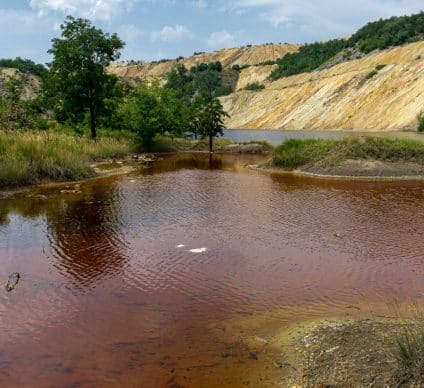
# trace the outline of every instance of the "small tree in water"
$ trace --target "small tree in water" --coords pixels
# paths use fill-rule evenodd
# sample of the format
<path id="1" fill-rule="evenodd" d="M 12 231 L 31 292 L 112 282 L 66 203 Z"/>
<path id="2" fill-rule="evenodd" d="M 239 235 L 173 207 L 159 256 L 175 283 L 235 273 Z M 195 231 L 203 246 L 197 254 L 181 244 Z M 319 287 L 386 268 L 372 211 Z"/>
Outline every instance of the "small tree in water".
<path id="1" fill-rule="evenodd" d="M 68 16 L 61 26 L 62 38 L 54 38 L 52 47 L 48 52 L 53 55 L 53 60 L 49 65 L 49 71 L 44 84 L 45 91 L 56 103 L 56 110 L 59 117 L 65 120 L 70 119 L 75 122 L 82 122 L 88 111 L 92 138 L 95 139 L 97 135 L 97 127 L 98 119 L 105 107 L 105 99 L 115 96 L 117 78 L 106 73 L 105 69 L 112 61 L 117 60 L 120 56 L 119 50 L 124 47 L 124 42 L 115 34 L 110 35 L 93 26 L 89 20 Z"/>
<path id="2" fill-rule="evenodd" d="M 209 150 L 211 154 L 213 151 L 213 138 L 220 135 L 223 136 L 223 130 L 225 129 L 224 118 L 229 116 L 223 109 L 223 107 L 218 98 L 214 97 L 210 95 L 205 94 L 200 97 L 202 109 L 200 113 L 200 126 L 202 130 L 202 134 L 206 137 L 209 137 Z"/>

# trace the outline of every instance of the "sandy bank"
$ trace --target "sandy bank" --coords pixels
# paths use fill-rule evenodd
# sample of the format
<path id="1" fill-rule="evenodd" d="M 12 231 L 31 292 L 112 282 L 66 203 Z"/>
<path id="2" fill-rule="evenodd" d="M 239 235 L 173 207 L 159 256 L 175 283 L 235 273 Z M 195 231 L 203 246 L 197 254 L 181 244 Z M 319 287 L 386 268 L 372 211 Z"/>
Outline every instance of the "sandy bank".
<path id="1" fill-rule="evenodd" d="M 263 165 L 253 165 L 248 167 L 264 172 L 282 174 L 292 174 L 301 176 L 341 180 L 339 179 L 358 180 L 424 180 L 424 165 L 413 162 L 393 162 L 373 160 L 346 160 L 336 166 L 330 167 L 323 167 L 318 164 L 305 166 L 295 169 L 286 169 L 274 166 L 270 161 Z"/>

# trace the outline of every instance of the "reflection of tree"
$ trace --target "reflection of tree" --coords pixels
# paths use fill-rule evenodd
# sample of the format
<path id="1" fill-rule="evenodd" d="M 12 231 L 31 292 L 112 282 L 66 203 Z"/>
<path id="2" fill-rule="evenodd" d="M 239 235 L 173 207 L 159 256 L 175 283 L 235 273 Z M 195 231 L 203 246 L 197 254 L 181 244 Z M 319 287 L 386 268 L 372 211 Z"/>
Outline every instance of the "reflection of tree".
<path id="1" fill-rule="evenodd" d="M 119 228 L 119 218 L 116 213 L 116 198 L 113 187 L 104 184 L 90 187 L 90 192 L 85 192 L 84 198 L 76 200 L 63 201 L 60 205 L 55 207 L 53 212 L 49 213 L 47 218 L 49 234 L 52 246 L 55 252 L 55 257 L 58 261 L 56 265 L 61 270 L 69 274 L 79 282 L 85 285 L 91 284 L 99 278 L 116 272 L 122 267 L 126 259 L 123 253 L 123 243 Z"/>
<path id="2" fill-rule="evenodd" d="M 125 259 L 123 244 L 119 231 L 120 227 L 118 214 L 116 209 L 119 203 L 114 192 L 114 185 L 103 183 L 99 184 L 93 183 L 85 184 L 82 194 L 74 193 L 60 193 L 58 189 L 50 190 L 45 195 L 33 194 L 24 194 L 1 200 L 0 225 L 6 225 L 9 219 L 9 214 L 18 214 L 26 218 L 36 219 L 43 216 L 48 226 L 47 232 L 54 258 L 57 260 L 54 264 L 61 272 L 69 274 L 72 278 L 85 285 L 92 283 L 101 277 L 115 272 L 123 266 Z"/>

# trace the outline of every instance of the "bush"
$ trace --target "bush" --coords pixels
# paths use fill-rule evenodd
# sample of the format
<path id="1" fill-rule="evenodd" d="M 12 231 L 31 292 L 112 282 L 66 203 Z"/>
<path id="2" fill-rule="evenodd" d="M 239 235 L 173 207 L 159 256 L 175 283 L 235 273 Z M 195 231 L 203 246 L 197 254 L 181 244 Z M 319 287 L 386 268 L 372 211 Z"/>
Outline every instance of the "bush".
<path id="1" fill-rule="evenodd" d="M 230 85 L 222 85 L 217 87 L 214 94 L 216 97 L 225 96 L 231 94 L 233 91 L 233 87 Z"/>
<path id="2" fill-rule="evenodd" d="M 374 76 L 378 74 L 378 71 L 377 70 L 373 70 L 367 74 L 365 78 L 366 79 L 368 80 L 374 77 Z"/>
<path id="3" fill-rule="evenodd" d="M 376 64 L 375 70 L 378 71 L 379 71 L 388 65 L 384 64 L 379 64 L 377 66 Z"/>
<path id="4" fill-rule="evenodd" d="M 418 121 L 418 126 L 417 128 L 418 132 L 424 132 L 424 111 L 421 111 L 418 115 L 417 117 Z"/>
<path id="5" fill-rule="evenodd" d="M 264 85 L 259 83 L 260 82 L 255 82 L 253 83 L 249 83 L 244 89 L 244 90 L 255 91 L 259 91 L 264 89 L 265 87 Z"/>

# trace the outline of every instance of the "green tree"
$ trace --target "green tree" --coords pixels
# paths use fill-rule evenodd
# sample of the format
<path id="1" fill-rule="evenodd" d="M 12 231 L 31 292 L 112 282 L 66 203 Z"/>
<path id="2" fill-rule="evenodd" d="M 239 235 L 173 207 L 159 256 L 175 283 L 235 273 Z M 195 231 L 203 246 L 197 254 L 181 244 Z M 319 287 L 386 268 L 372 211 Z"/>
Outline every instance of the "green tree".
<path id="1" fill-rule="evenodd" d="M 213 151 L 213 138 L 220 135 L 223 136 L 223 129 L 225 129 L 224 118 L 230 116 L 224 111 L 223 107 L 218 98 L 212 96 L 207 94 L 204 94 L 199 97 L 200 100 L 199 103 L 202 108 L 199 115 L 199 125 L 201 129 L 202 133 L 205 137 L 209 137 L 209 150 L 211 154 Z"/>
<path id="2" fill-rule="evenodd" d="M 120 115 L 123 128 L 137 133 L 143 142 L 143 146 L 145 150 L 151 150 L 153 144 L 153 140 L 156 134 L 173 133 L 181 133 L 185 123 L 182 113 L 182 107 L 179 100 L 176 97 L 173 90 L 161 87 L 157 81 L 151 84 L 143 83 L 133 91 L 132 95 L 127 99 L 126 103 L 122 105 Z"/>
<path id="3" fill-rule="evenodd" d="M 120 51 L 124 46 L 124 42 L 115 34 L 110 35 L 93 26 L 89 20 L 68 16 L 61 26 L 61 38 L 52 39 L 52 48 L 48 51 L 53 57 L 52 62 L 48 64 L 49 70 L 44 87 L 45 91 L 56 103 L 57 118 L 64 120 L 69 119 L 77 123 L 83 121 L 88 112 L 92 139 L 97 137 L 97 127 L 99 118 L 105 110 L 105 101 L 113 97 L 116 93 L 117 78 L 106 73 L 105 68 L 113 61 L 120 57 Z"/>

